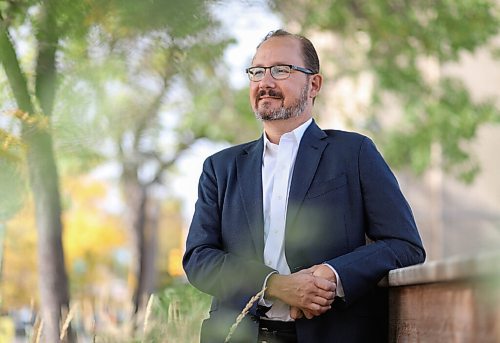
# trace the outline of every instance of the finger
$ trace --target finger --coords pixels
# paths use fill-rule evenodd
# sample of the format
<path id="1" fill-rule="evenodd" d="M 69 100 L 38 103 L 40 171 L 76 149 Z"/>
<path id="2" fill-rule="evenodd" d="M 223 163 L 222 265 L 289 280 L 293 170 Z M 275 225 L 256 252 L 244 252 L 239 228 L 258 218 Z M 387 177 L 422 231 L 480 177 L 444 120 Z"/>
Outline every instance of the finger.
<path id="1" fill-rule="evenodd" d="M 320 307 L 320 309 L 316 310 L 310 310 L 309 313 L 315 316 L 318 316 L 326 312 L 331 309 L 331 306 L 327 306 L 325 307 Z"/>
<path id="2" fill-rule="evenodd" d="M 327 300 L 332 300 L 335 298 L 336 294 L 336 292 L 329 291 L 325 291 L 318 289 L 314 294 L 315 297 L 320 297 Z"/>
<path id="3" fill-rule="evenodd" d="M 303 310 L 303 312 L 305 316 L 307 319 L 311 319 L 315 317 L 315 316 L 312 312 L 305 310 Z"/>
<path id="4" fill-rule="evenodd" d="M 317 310 L 317 307 L 310 307 L 314 304 L 318 306 L 329 306 L 334 300 L 335 296 L 334 292 L 325 291 L 317 289 L 312 292 L 308 294 L 301 298 L 299 302 L 292 305 L 302 308 L 307 308 L 311 310 Z"/>
<path id="5" fill-rule="evenodd" d="M 321 306 L 329 306 L 333 303 L 334 299 L 324 299 L 326 298 L 316 296 L 316 297 L 313 298 L 313 302 Z"/>
<path id="6" fill-rule="evenodd" d="M 301 270 L 296 273 L 303 274 L 311 274 L 315 272 L 316 270 L 317 268 L 318 270 L 319 265 L 314 265 L 314 266 L 307 268 Z"/>
<path id="7" fill-rule="evenodd" d="M 323 307 L 319 310 L 312 310 L 302 309 L 302 311 L 307 319 L 310 319 L 314 317 L 322 315 L 324 313 L 330 309 L 330 307 Z"/>
<path id="8" fill-rule="evenodd" d="M 306 310 L 317 315 L 322 314 L 332 308 L 330 307 L 332 306 L 328 305 L 323 306 L 316 303 L 311 303 L 304 307 L 305 311 Z"/>
<path id="9" fill-rule="evenodd" d="M 298 319 L 303 317 L 303 313 L 302 310 L 296 307 L 292 306 L 290 309 L 290 317 L 293 319 Z"/>
<path id="10" fill-rule="evenodd" d="M 326 291 L 335 291 L 336 289 L 336 284 L 333 282 L 323 278 L 319 277 L 315 277 L 314 280 L 315 285 L 319 288 Z"/>

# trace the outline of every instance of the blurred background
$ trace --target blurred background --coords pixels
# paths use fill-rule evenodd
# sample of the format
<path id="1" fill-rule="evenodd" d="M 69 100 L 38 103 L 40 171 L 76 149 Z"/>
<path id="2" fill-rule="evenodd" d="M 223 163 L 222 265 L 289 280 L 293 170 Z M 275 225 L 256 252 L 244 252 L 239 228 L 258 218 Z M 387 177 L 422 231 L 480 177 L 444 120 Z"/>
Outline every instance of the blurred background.
<path id="1" fill-rule="evenodd" d="M 207 313 L 209 297 L 188 286 L 181 265 L 184 243 L 196 200 L 197 184 L 204 158 L 223 148 L 259 137 L 262 130 L 248 104 L 248 82 L 244 70 L 250 63 L 256 46 L 269 31 L 281 28 L 310 37 L 318 51 L 325 83 L 315 107 L 315 117 L 321 127 L 357 131 L 372 137 L 395 172 L 415 215 L 430 261 L 500 250 L 500 238 L 500 100 L 500 1 L 491 0 L 440 1 L 358 0 L 181 1 L 85 0 L 0 0 L 0 342 L 104 341 L 109 342 L 196 342 L 199 325 Z"/>

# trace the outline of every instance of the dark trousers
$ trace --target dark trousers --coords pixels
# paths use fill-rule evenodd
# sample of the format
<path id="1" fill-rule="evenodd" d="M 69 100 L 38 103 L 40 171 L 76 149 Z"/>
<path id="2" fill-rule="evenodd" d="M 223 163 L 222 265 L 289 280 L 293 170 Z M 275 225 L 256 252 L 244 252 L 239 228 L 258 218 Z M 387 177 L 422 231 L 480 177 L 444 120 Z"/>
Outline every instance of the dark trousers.
<path id="1" fill-rule="evenodd" d="M 297 338 L 295 326 L 295 322 L 287 322 L 264 320 L 260 319 L 259 322 L 259 326 L 258 343 L 297 343 Z"/>

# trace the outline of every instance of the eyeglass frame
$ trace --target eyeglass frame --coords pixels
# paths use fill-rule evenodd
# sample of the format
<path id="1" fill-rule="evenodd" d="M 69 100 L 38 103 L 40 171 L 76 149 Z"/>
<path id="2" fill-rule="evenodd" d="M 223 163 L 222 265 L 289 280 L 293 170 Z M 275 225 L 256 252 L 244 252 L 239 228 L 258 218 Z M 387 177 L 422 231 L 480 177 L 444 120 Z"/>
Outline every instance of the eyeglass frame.
<path id="1" fill-rule="evenodd" d="M 304 68 L 299 66 L 287 64 L 277 64 L 279 65 L 267 66 L 268 67 L 262 66 L 257 66 L 246 68 L 245 71 L 250 81 L 255 82 L 259 82 L 265 77 L 265 73 L 268 68 L 273 79 L 278 80 L 284 80 L 289 78 L 291 74 L 291 70 L 294 70 L 299 71 L 305 74 L 311 75 L 318 74 L 308 68 Z M 277 78 L 273 75 L 272 68 L 276 68 L 274 67 L 289 67 L 290 69 L 290 73 L 289 71 L 287 77 L 283 78 Z M 255 68 L 260 68 L 264 69 L 264 72 L 262 78 L 258 80 L 252 80 L 250 72 L 250 71 Z"/>

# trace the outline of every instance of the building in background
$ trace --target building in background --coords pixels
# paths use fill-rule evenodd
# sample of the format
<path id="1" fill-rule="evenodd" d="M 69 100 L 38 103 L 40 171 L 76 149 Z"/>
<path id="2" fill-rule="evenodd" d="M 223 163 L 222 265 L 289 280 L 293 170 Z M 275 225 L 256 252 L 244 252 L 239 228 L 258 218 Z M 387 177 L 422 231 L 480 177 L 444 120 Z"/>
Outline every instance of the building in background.
<path id="1" fill-rule="evenodd" d="M 470 146 L 470 150 L 482 169 L 472 184 L 467 185 L 444 172 L 439 166 L 441 155 L 439 146 L 431 152 L 434 166 L 419 177 L 407 171 L 395 171 L 401 186 L 414 212 L 428 255 L 427 260 L 434 260 L 457 255 L 469 255 L 500 249 L 500 161 L 498 149 L 500 148 L 500 125 L 488 125 L 479 129 L 477 137 Z M 358 131 L 361 123 L 365 119 L 374 84 L 373 77 L 368 73 L 361 73 L 352 77 L 342 77 L 342 72 L 329 63 L 328 58 L 322 58 L 322 73 L 326 75 L 321 96 L 323 103 L 317 110 L 320 125 L 324 127 Z M 437 78 L 444 75 L 449 75 L 460 78 L 465 84 L 474 100 L 495 99 L 500 108 L 500 62 L 492 59 L 489 51 L 483 48 L 473 54 L 463 53 L 458 63 L 448 64 L 441 67 L 431 61 L 423 61 L 422 67 L 427 78 Z M 351 48 L 328 33 L 320 33 L 313 36 L 312 40 L 317 45 L 320 57 L 335 53 L 341 53 Z M 395 108 L 391 108 L 391 99 L 385 99 L 385 104 L 383 125 L 393 125 L 397 123 L 398 114 Z M 362 49 L 363 37 L 359 37 L 357 49 Z"/>

